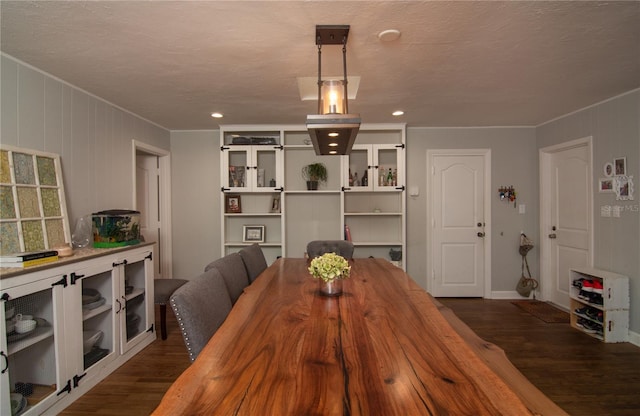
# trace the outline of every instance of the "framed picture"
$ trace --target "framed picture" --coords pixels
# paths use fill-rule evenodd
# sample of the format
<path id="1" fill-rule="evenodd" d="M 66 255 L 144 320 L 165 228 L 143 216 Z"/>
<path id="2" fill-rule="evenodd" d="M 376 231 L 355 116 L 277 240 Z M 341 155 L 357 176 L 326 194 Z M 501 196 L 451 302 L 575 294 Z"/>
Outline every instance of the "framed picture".
<path id="1" fill-rule="evenodd" d="M 600 178 L 599 181 L 599 192 L 604 193 L 613 193 L 614 191 L 614 178 L 608 177 L 606 178 Z"/>
<path id="2" fill-rule="evenodd" d="M 615 171 L 615 175 L 617 176 L 622 175 L 626 175 L 627 174 L 626 167 L 626 157 L 621 157 L 619 158 L 615 158 L 613 163 Z"/>
<path id="3" fill-rule="evenodd" d="M 234 194 L 225 194 L 225 213 L 242 213 L 241 206 L 241 199 L 240 195 Z"/>
<path id="4" fill-rule="evenodd" d="M 613 165 L 611 162 L 607 162 L 604 166 L 604 174 L 607 178 L 612 177 L 614 172 Z"/>
<path id="5" fill-rule="evenodd" d="M 273 213 L 280 213 L 280 203 L 281 197 L 280 199 L 280 194 L 274 194 L 272 197 L 271 201 L 270 212 Z"/>
<path id="6" fill-rule="evenodd" d="M 615 177 L 614 190 L 616 194 L 616 200 L 634 200 L 634 189 L 633 176 L 620 175 Z"/>
<path id="7" fill-rule="evenodd" d="M 248 243 L 261 243 L 265 241 L 265 225 L 243 225 L 243 242 Z"/>

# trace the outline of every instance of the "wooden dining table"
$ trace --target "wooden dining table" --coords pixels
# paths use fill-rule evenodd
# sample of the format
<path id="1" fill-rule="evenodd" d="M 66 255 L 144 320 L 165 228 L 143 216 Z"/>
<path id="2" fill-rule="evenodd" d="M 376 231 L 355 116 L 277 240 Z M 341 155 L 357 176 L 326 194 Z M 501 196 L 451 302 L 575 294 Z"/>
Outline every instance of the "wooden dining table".
<path id="1" fill-rule="evenodd" d="M 522 415 L 537 414 L 473 349 L 452 327 L 439 311 L 434 299 L 420 287 L 401 269 L 382 259 L 353 259 L 350 279 L 344 281 L 344 293 L 337 297 L 325 297 L 318 292 L 318 280 L 312 278 L 307 270 L 309 260 L 284 258 L 271 265 L 243 293 L 226 320 L 192 364 L 171 386 L 155 411 L 155 415 L 496 415 Z"/>

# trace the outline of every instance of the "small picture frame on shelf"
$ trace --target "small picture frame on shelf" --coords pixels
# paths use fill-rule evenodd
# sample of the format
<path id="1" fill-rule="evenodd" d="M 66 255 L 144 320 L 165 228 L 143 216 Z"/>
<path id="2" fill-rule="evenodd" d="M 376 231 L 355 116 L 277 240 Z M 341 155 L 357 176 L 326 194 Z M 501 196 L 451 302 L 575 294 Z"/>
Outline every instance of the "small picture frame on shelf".
<path id="1" fill-rule="evenodd" d="M 241 196 L 236 194 L 225 194 L 225 213 L 242 213 L 241 204 Z"/>
<path id="2" fill-rule="evenodd" d="M 618 158 L 615 158 L 614 161 L 613 165 L 615 170 L 615 174 L 616 176 L 627 175 L 626 162 L 626 157 L 622 157 Z"/>
<path id="3" fill-rule="evenodd" d="M 614 178 L 610 177 L 606 177 L 608 178 L 600 178 L 599 181 L 599 189 L 598 189 L 600 193 L 613 193 L 614 191 Z"/>
<path id="4" fill-rule="evenodd" d="M 271 200 L 270 213 L 279 213 L 281 212 L 280 207 L 281 197 L 280 199 L 280 194 L 274 194 Z"/>
<path id="5" fill-rule="evenodd" d="M 243 225 L 243 243 L 263 243 L 265 240 L 265 225 Z"/>

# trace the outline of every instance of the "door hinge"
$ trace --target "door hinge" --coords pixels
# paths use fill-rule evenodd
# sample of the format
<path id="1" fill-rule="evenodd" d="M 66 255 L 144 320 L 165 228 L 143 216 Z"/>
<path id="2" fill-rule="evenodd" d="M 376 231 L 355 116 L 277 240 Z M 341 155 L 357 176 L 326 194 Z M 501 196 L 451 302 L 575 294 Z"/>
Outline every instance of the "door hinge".
<path id="1" fill-rule="evenodd" d="M 153 260 L 152 255 L 154 253 L 150 252 L 146 257 L 145 255 L 145 259 Z"/>
<path id="2" fill-rule="evenodd" d="M 153 334 L 154 330 L 154 324 L 151 324 L 151 325 L 147 331 L 145 332 L 152 332 Z"/>
<path id="3" fill-rule="evenodd" d="M 71 385 L 71 380 L 67 380 L 66 386 L 58 392 L 57 393 L 56 395 L 59 396 L 63 393 L 65 392 L 67 393 L 71 393 L 72 386 Z"/>
<path id="4" fill-rule="evenodd" d="M 81 279 L 82 278 L 86 276 L 84 275 L 76 275 L 73 271 L 70 275 L 70 284 L 74 286 L 76 281 Z"/>
<path id="5" fill-rule="evenodd" d="M 78 376 L 79 375 L 74 375 L 73 380 L 73 388 L 77 388 L 79 386 L 79 382 L 82 378 L 86 376 L 86 373 L 83 374 Z"/>
<path id="6" fill-rule="evenodd" d="M 61 279 L 58 281 L 51 284 L 52 287 L 58 285 L 62 285 L 65 289 L 67 286 L 67 275 L 63 275 Z"/>
<path id="7" fill-rule="evenodd" d="M 122 265 L 127 265 L 127 260 L 123 260 L 123 261 L 119 263 L 115 262 L 112 263 L 112 266 L 115 267 Z"/>

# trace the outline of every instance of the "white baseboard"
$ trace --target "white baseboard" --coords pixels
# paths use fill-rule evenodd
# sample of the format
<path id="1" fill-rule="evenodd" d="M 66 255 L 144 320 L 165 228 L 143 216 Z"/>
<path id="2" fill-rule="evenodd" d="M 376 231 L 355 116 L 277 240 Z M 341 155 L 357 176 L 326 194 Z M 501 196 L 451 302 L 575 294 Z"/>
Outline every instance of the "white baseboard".
<path id="1" fill-rule="evenodd" d="M 629 342 L 639 347 L 640 347 L 640 333 L 629 331 Z"/>
<path id="2" fill-rule="evenodd" d="M 528 299 L 522 296 L 515 291 L 493 291 L 492 293 L 491 291 L 490 299 L 494 299 L 498 300 L 502 299 L 507 300 L 521 300 Z M 533 291 L 531 295 L 529 299 L 533 299 Z"/>

